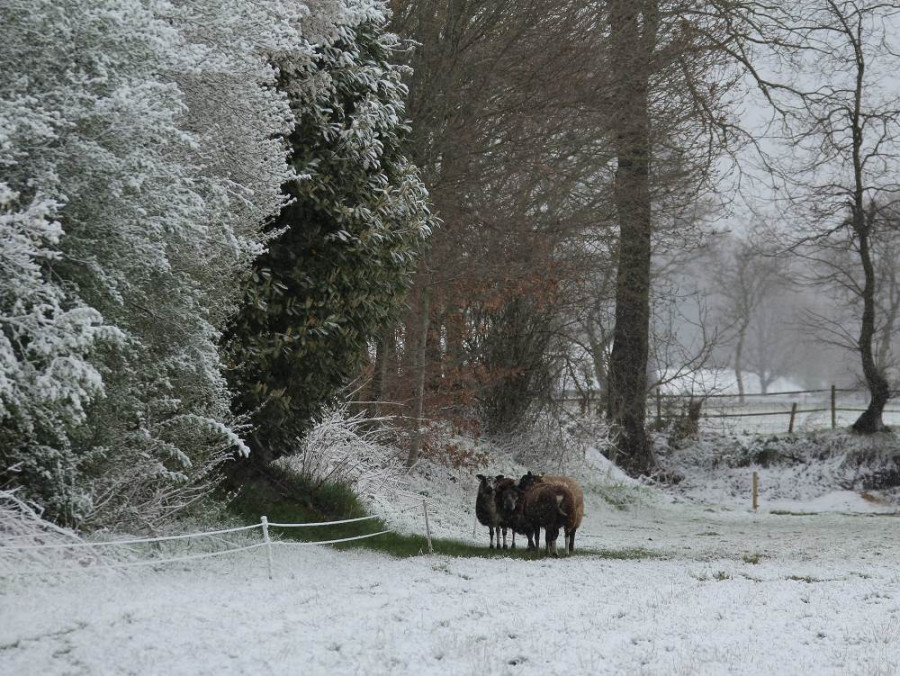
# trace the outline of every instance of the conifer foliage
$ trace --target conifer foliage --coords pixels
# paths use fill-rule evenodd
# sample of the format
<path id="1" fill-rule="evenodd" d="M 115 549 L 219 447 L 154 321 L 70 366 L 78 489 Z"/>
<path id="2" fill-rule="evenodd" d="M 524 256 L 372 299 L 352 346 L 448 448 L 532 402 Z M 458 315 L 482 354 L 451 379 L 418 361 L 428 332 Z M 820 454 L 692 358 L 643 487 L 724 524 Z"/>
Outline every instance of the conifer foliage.
<path id="1" fill-rule="evenodd" d="M 396 315 L 416 265 L 417 253 L 433 227 L 425 190 L 418 173 L 402 151 L 405 88 L 401 81 L 402 69 L 391 62 L 399 43 L 386 29 L 386 11 L 381 3 L 355 4 L 345 14 L 331 41 L 319 45 L 310 63 L 281 59 L 279 87 L 287 93 L 297 121 L 290 136 L 290 161 L 298 177 L 283 186 L 291 201 L 269 227 L 276 235 L 265 254 L 256 260 L 244 304 L 234 322 L 227 342 L 235 368 L 232 374 L 239 412 L 253 414 L 253 460 L 264 463 L 288 452 L 317 411 L 358 371 L 377 332 Z"/>

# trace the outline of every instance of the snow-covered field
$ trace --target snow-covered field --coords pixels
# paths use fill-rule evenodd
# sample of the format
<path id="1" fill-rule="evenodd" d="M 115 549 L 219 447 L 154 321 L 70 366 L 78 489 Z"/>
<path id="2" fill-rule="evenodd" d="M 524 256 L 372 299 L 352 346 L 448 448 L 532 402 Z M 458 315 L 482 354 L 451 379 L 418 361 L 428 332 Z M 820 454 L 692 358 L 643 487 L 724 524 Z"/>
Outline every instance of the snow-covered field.
<path id="1" fill-rule="evenodd" d="M 760 674 L 892 674 L 900 671 L 900 520 L 889 510 L 851 492 L 836 493 L 826 488 L 790 503 L 796 512 L 817 511 L 815 515 L 773 514 L 765 500 L 759 514 L 751 511 L 744 496 L 715 493 L 721 504 L 701 504 L 696 487 L 675 492 L 634 485 L 596 461 L 578 471 L 587 489 L 587 515 L 576 544 L 596 552 L 568 559 L 453 558 L 439 555 L 397 559 L 363 550 L 341 552 L 315 547 L 275 549 L 275 580 L 268 580 L 262 549 L 217 559 L 122 573 L 77 574 L 46 585 L 31 577 L 0 582 L 0 674 Z M 439 535 L 471 540 L 475 482 L 469 474 L 429 466 L 412 480 L 410 506 L 421 496 L 428 500 L 434 530 Z M 407 513 L 393 517 L 398 530 L 421 530 L 421 518 Z M 479 526 L 475 538 L 486 545 L 487 531 Z M 513 466 L 490 468 L 512 473 Z"/>

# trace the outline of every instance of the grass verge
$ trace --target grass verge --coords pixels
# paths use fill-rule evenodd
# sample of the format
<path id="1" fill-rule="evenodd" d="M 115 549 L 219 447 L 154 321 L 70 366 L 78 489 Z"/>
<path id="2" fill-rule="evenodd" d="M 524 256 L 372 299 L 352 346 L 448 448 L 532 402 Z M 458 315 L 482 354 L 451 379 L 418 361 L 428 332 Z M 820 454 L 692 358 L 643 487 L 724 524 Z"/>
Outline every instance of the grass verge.
<path id="1" fill-rule="evenodd" d="M 248 524 L 258 523 L 260 516 L 265 515 L 271 523 L 313 523 L 367 516 L 367 512 L 354 493 L 344 486 L 333 484 L 315 484 L 280 468 L 271 468 L 264 474 L 245 481 L 239 493 L 229 504 L 229 510 Z M 306 528 L 271 529 L 272 535 L 280 539 L 309 542 L 332 540 L 378 532 L 388 527 L 380 518 L 355 523 Z M 396 557 L 410 557 L 427 553 L 428 549 L 425 536 L 390 532 L 376 537 L 332 545 L 335 549 L 346 550 L 361 548 L 383 552 Z M 530 551 L 523 547 L 515 549 L 491 549 L 486 546 L 453 539 L 432 538 L 434 553 L 448 556 L 492 558 L 541 559 L 547 557 L 543 551 Z M 574 556 L 590 556 L 608 559 L 627 560 L 659 558 L 654 552 L 640 548 L 613 550 L 577 547 Z M 556 542 L 562 549 L 562 537 Z"/>

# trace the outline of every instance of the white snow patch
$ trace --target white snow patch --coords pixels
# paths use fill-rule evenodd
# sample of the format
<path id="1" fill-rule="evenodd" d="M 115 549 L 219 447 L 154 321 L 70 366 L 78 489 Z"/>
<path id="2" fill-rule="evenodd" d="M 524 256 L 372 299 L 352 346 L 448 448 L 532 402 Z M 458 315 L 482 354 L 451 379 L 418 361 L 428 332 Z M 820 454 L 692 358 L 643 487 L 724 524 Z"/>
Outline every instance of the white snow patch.
<path id="1" fill-rule="evenodd" d="M 19 674 L 470 674 L 889 674 L 900 670 L 900 543 L 895 516 L 836 513 L 856 504 L 855 493 L 827 491 L 780 503 L 815 515 L 753 513 L 747 500 L 726 496 L 726 504 L 697 504 L 688 494 L 642 486 L 622 476 L 594 448 L 577 472 L 586 490 L 587 514 L 575 546 L 589 553 L 564 559 L 458 558 L 441 555 L 396 559 L 366 550 L 338 551 L 312 547 L 275 549 L 275 580 L 267 579 L 264 551 L 126 573 L 83 573 L 50 582 L 32 577 L 0 581 L 0 673 Z M 442 536 L 470 539 L 476 486 L 472 472 L 425 463 L 412 474 L 404 506 L 391 521 L 404 530 L 422 533 L 421 501 L 428 500 L 432 528 Z M 492 458 L 491 473 L 515 474 L 522 469 L 507 459 Z M 479 526 L 475 539 L 486 546 L 488 536 Z"/>

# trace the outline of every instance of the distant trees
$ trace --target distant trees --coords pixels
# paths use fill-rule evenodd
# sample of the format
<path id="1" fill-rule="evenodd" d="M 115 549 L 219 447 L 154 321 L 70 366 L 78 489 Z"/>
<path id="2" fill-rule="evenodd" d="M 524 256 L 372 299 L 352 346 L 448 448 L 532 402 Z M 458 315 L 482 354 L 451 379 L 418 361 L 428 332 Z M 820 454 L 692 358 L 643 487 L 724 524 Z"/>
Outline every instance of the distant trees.
<path id="1" fill-rule="evenodd" d="M 644 429 L 649 345 L 652 248 L 679 228 L 680 217 L 711 184 L 710 163 L 726 121 L 722 110 L 732 80 L 717 65 L 722 60 L 707 32 L 716 21 L 699 12 L 674 20 L 678 12 L 651 2 L 593 5 L 576 0 L 552 8 L 532 0 L 481 0 L 477 2 L 418 0 L 397 4 L 392 27 L 418 44 L 410 52 L 410 109 L 413 131 L 408 141 L 443 224 L 421 266 L 411 297 L 411 316 L 394 338 L 397 361 L 390 374 L 375 365 L 379 390 L 412 405 L 415 393 L 384 381 L 419 382 L 410 372 L 425 363 L 425 393 L 435 414 L 478 417 L 488 432 L 522 427 L 528 406 L 510 407 L 518 413 L 498 428 L 483 406 L 527 373 L 545 372 L 544 381 L 559 384 L 565 370 L 593 369 L 619 433 L 619 460 L 637 473 L 651 471 L 653 463 Z M 497 369 L 470 345 L 501 344 L 511 316 L 521 317 L 525 307 L 537 312 L 525 325 L 534 326 L 542 360 L 530 349 L 506 355 Z M 531 410 L 550 401 L 553 386 L 531 391 Z M 427 325 L 425 344 L 412 333 Z M 421 345 L 427 359 L 417 359 L 413 346 Z M 494 320 L 482 321 L 485 309 L 496 315 Z M 417 321 L 427 306 L 428 321 Z"/>
<path id="2" fill-rule="evenodd" d="M 778 371 L 775 367 L 778 357 L 772 345 L 777 339 L 772 334 L 770 325 L 773 310 L 765 306 L 775 304 L 777 298 L 789 287 L 783 261 L 775 256 L 775 251 L 768 252 L 746 240 L 732 241 L 730 248 L 721 248 L 714 256 L 714 293 L 719 296 L 718 315 L 723 325 L 723 333 L 733 338 L 728 342 L 734 345 L 733 364 L 740 400 L 743 404 L 745 389 L 743 374 L 748 367 L 758 375 L 763 393 Z"/>

